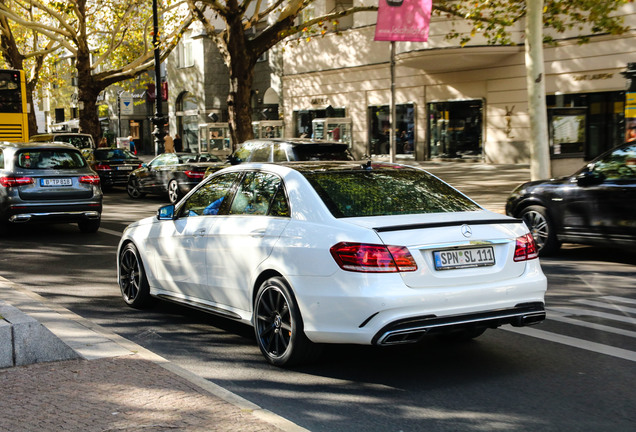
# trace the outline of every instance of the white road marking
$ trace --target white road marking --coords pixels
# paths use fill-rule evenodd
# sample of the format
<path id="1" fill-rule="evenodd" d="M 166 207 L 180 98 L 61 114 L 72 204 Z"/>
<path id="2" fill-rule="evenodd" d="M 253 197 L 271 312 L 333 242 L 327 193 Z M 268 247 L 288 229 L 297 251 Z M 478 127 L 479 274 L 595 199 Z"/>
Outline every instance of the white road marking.
<path id="1" fill-rule="evenodd" d="M 592 310 L 582 309 L 571 307 L 552 307 L 548 310 L 556 311 L 565 315 L 574 316 L 589 316 L 622 322 L 636 325 L 636 318 L 633 318 L 622 315 L 618 315 L 601 312 Z"/>
<path id="2" fill-rule="evenodd" d="M 625 336 L 630 337 L 636 338 L 636 332 L 620 328 L 613 327 L 605 325 L 593 323 L 573 318 L 568 317 L 548 308 L 547 318 L 550 320 L 562 322 L 583 327 L 605 332 L 617 334 Z"/>
<path id="3" fill-rule="evenodd" d="M 108 229 L 106 228 L 100 228 L 99 231 L 101 233 L 109 234 L 117 237 L 121 237 L 122 236 L 122 232 L 117 231 Z"/>
<path id="4" fill-rule="evenodd" d="M 611 356 L 631 361 L 636 361 L 636 352 L 584 340 L 548 332 L 529 327 L 516 328 L 516 327 L 505 326 L 500 328 L 507 331 L 541 339 L 574 347 L 589 351 Z"/>
<path id="5" fill-rule="evenodd" d="M 636 308 L 632 308 L 619 305 L 611 303 L 607 303 L 586 299 L 577 299 L 572 301 L 574 303 L 597 307 L 602 308 L 611 309 L 625 313 L 636 314 Z"/>

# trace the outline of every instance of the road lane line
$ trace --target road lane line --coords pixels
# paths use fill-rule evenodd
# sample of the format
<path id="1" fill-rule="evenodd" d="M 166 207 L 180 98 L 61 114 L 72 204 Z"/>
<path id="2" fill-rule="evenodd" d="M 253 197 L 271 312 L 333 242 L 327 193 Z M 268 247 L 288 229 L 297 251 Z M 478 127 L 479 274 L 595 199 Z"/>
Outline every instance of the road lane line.
<path id="1" fill-rule="evenodd" d="M 571 307 L 552 307 L 548 309 L 567 315 L 572 316 L 589 316 L 627 323 L 636 325 L 636 318 L 629 317 L 621 315 L 612 314 L 596 311 Z"/>
<path id="2" fill-rule="evenodd" d="M 566 345 L 585 350 L 623 359 L 636 362 L 636 352 L 584 340 L 526 327 L 519 328 L 507 326 L 500 329 L 512 332 L 549 341 Z"/>
<path id="3" fill-rule="evenodd" d="M 636 299 L 622 297 L 614 296 L 604 296 L 599 298 L 620 303 L 636 304 Z"/>
<path id="4" fill-rule="evenodd" d="M 556 312 L 549 310 L 547 317 L 549 320 L 562 322 L 595 330 L 617 334 L 629 337 L 636 338 L 636 332 L 624 329 L 589 322 L 577 319 L 567 317 Z"/>
<path id="5" fill-rule="evenodd" d="M 121 237 L 122 236 L 122 232 L 117 231 L 108 229 L 106 228 L 100 228 L 99 231 L 101 233 L 112 235 L 117 237 Z"/>
<path id="6" fill-rule="evenodd" d="M 629 314 L 636 314 L 636 308 L 632 308 L 614 304 L 612 303 L 605 303 L 587 299 L 576 299 L 571 301 L 574 303 L 583 304 L 590 306 L 593 306 L 601 308 L 611 309 L 617 311 Z"/>

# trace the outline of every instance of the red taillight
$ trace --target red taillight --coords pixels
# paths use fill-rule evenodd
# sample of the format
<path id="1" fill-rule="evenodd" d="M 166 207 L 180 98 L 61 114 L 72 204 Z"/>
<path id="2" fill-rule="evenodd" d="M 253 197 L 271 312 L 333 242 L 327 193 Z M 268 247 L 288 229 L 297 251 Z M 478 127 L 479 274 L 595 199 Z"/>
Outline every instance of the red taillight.
<path id="1" fill-rule="evenodd" d="M 514 255 L 514 261 L 518 262 L 538 258 L 538 249 L 535 241 L 531 233 L 529 233 L 516 239 L 516 245 Z"/>
<path id="2" fill-rule="evenodd" d="M 7 187 L 15 187 L 24 185 L 33 184 L 34 182 L 33 178 L 27 177 L 0 177 L 0 185 Z"/>
<path id="3" fill-rule="evenodd" d="M 390 246 L 371 244 L 341 242 L 331 247 L 330 251 L 335 260 L 343 270 L 358 272 L 409 272 L 417 270 L 417 266 L 412 256 L 406 247 L 398 246 Z"/>
<path id="4" fill-rule="evenodd" d="M 102 170 L 106 171 L 106 170 L 110 171 L 112 168 L 107 164 L 96 164 L 94 167 L 95 170 Z"/>
<path id="5" fill-rule="evenodd" d="M 100 183 L 100 179 L 98 175 L 87 175 L 79 178 L 79 182 L 81 183 L 85 183 L 94 185 L 98 185 Z"/>
<path id="6" fill-rule="evenodd" d="M 205 172 L 190 171 L 186 171 L 184 172 L 187 177 L 193 179 L 203 179 Z"/>

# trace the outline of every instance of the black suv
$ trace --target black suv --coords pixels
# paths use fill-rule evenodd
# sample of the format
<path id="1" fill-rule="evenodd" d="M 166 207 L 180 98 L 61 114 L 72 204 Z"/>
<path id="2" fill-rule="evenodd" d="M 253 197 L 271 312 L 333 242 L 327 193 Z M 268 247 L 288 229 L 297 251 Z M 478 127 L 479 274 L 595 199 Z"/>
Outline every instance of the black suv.
<path id="1" fill-rule="evenodd" d="M 228 161 L 232 164 L 238 164 L 244 162 L 270 162 L 307 161 L 329 161 L 338 160 L 342 161 L 355 160 L 349 149 L 348 144 L 339 142 L 317 141 L 309 139 L 297 138 L 286 139 L 282 138 L 280 139 L 257 139 L 245 141 L 233 154 L 228 157 Z"/>

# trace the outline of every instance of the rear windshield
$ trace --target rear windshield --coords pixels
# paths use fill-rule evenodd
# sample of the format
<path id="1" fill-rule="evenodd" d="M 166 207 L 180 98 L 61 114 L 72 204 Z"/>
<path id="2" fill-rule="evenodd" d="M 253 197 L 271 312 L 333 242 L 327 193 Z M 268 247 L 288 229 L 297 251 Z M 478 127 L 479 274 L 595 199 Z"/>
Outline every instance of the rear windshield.
<path id="1" fill-rule="evenodd" d="M 30 169 L 73 169 L 85 167 L 86 163 L 84 159 L 78 151 L 59 149 L 35 149 L 24 151 L 17 153 L 17 166 L 21 168 Z"/>
<path id="2" fill-rule="evenodd" d="M 338 218 L 390 215 L 455 212 L 480 210 L 479 206 L 456 190 L 424 171 L 405 169 L 385 170 L 331 171 L 305 173 L 306 177 L 320 196 L 333 215 Z"/>
<path id="3" fill-rule="evenodd" d="M 296 161 L 328 161 L 332 160 L 337 161 L 343 161 L 354 160 L 354 159 L 345 143 L 341 146 L 337 145 L 323 145 L 305 144 L 301 145 L 293 146 L 293 151 Z"/>
<path id="4" fill-rule="evenodd" d="M 137 157 L 129 151 L 124 149 L 100 149 L 94 151 L 94 155 L 96 159 L 101 160 L 113 160 L 120 159 L 124 160 L 129 159 L 133 159 L 137 160 Z"/>

